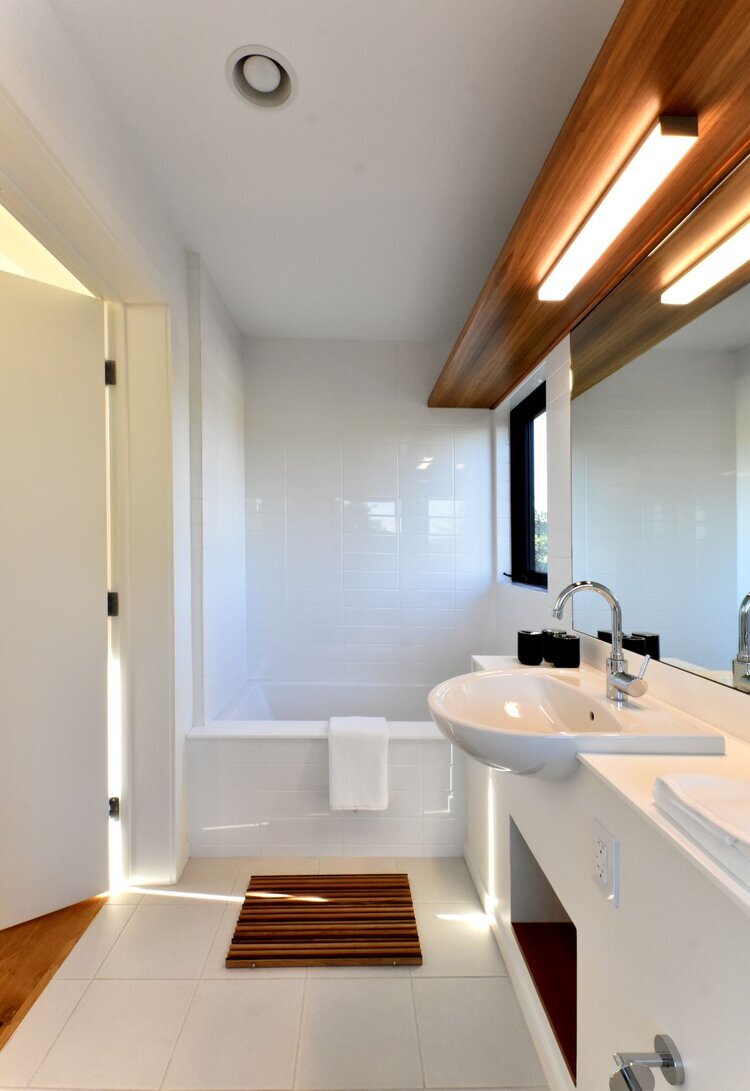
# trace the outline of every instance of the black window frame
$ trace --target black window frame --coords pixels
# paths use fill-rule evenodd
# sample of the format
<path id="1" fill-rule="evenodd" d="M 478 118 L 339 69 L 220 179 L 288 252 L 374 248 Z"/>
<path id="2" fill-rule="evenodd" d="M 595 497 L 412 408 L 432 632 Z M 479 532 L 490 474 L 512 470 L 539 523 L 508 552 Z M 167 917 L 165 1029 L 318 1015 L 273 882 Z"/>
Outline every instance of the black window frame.
<path id="1" fill-rule="evenodd" d="M 533 425 L 536 418 L 546 411 L 546 383 L 541 383 L 511 411 L 509 416 L 510 434 L 510 494 L 511 516 L 511 578 L 512 582 L 544 588 L 548 587 L 548 573 L 536 570 L 534 566 L 535 553 L 534 502 L 534 448 Z"/>

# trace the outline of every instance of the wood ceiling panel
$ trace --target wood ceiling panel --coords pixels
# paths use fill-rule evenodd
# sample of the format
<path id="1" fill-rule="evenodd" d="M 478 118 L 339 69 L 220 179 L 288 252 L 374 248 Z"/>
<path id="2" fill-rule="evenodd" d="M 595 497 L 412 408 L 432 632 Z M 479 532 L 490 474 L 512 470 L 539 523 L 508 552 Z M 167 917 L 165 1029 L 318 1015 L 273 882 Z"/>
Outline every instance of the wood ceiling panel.
<path id="1" fill-rule="evenodd" d="M 428 405 L 436 407 L 493 407 L 683 219 L 750 150 L 750 20 L 745 0 L 625 0 L 612 28 L 433 389 Z M 694 147 L 568 297 L 557 303 L 537 300 L 538 285 L 659 114 L 698 114 L 700 136 Z"/>
<path id="2" fill-rule="evenodd" d="M 750 160 L 747 160 L 728 177 L 662 245 L 645 259 L 571 332 L 571 348 L 573 379 L 572 397 L 576 397 L 693 320 L 750 282 L 750 264 L 744 265 L 688 305 L 666 305 L 661 303 L 661 293 L 697 260 L 750 218 Z"/>

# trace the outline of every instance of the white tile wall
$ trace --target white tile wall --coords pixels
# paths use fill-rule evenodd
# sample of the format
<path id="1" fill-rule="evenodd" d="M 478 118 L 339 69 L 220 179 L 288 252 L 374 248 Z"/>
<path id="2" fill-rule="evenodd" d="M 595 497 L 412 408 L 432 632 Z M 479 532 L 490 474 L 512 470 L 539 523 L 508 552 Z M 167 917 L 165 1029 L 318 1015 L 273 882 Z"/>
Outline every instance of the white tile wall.
<path id="1" fill-rule="evenodd" d="M 574 577 L 597 579 L 611 587 L 622 603 L 625 629 L 660 632 L 662 654 L 712 668 L 726 668 L 735 652 L 738 597 L 736 436 L 737 362 L 734 353 L 658 348 L 637 359 L 572 402 L 573 468 Z M 588 632 L 611 628 L 609 610 L 592 595 L 575 602 L 576 626 Z"/>
<path id="2" fill-rule="evenodd" d="M 246 678 L 245 546 L 244 489 L 244 373 L 241 337 L 198 257 L 192 254 L 189 263 L 190 285 L 191 385 L 191 440 L 193 524 L 192 528 L 193 558 L 195 718 L 197 724 L 215 717 Z"/>
<path id="3" fill-rule="evenodd" d="M 750 346 L 736 353 L 737 369 L 736 412 L 737 462 L 737 596 L 739 602 L 750 590 L 750 507 Z"/>
<path id="4" fill-rule="evenodd" d="M 328 756 L 326 739 L 188 739 L 189 843 L 192 856 L 452 856 L 462 856 L 465 833 L 464 757 L 446 741 L 389 741 L 389 807 L 384 812 L 332 812 L 328 806 Z"/>
<path id="5" fill-rule="evenodd" d="M 448 345 L 271 340 L 247 342 L 245 403 L 248 671 L 250 678 L 265 680 L 343 682 L 435 682 L 468 668 L 470 653 L 493 645 L 490 413 L 482 410 L 426 409 L 427 397 L 448 352 Z"/>

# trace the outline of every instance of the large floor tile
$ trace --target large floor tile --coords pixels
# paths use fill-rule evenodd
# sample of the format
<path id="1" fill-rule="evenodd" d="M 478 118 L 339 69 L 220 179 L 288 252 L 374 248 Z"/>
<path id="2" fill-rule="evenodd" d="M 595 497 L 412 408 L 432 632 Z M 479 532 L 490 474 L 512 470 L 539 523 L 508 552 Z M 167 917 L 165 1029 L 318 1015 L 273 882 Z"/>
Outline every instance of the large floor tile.
<path id="1" fill-rule="evenodd" d="M 277 981 L 259 980 L 254 982 L 240 981 L 204 981 L 199 984 L 163 1084 L 165 1089 L 195 1089 L 201 1091 L 228 1089 L 291 1088 L 304 984 L 302 980 Z"/>
<path id="2" fill-rule="evenodd" d="M 179 882 L 188 882 L 192 881 L 201 882 L 232 880 L 236 877 L 242 858 L 236 857 L 199 857 L 193 856 L 188 859 Z"/>
<path id="3" fill-rule="evenodd" d="M 396 870 L 408 872 L 413 901 L 442 902 L 461 902 L 479 905 L 479 899 L 465 863 L 463 859 L 454 857 L 396 858 Z"/>
<path id="4" fill-rule="evenodd" d="M 60 979 L 90 979 L 94 977 L 135 910 L 136 905 L 116 905 L 106 904 L 100 910 L 57 972 L 56 977 Z"/>
<path id="5" fill-rule="evenodd" d="M 253 875 L 293 874 L 317 874 L 319 863 L 318 857 L 252 857 L 239 859 L 239 869 L 234 883 L 233 894 L 244 894 L 250 879 Z"/>
<path id="6" fill-rule="evenodd" d="M 427 1087 L 441 1088 L 542 1086 L 545 1082 L 540 1065 L 510 982 L 507 978 L 455 978 L 415 979 L 413 983 Z"/>
<path id="7" fill-rule="evenodd" d="M 395 980 L 401 978 L 410 978 L 412 968 L 408 966 L 343 966 L 331 967 L 319 966 L 311 967 L 306 971 L 309 979 L 321 979 L 344 980 L 351 978 L 379 978 Z"/>
<path id="8" fill-rule="evenodd" d="M 58 1089 L 74 1088 L 117 1089 L 155 1089 L 159 1087 L 176 1041 L 194 989 L 193 982 L 171 981 L 93 981 L 36 1073 L 31 1086 Z"/>
<path id="9" fill-rule="evenodd" d="M 506 976 L 506 969 L 490 926 L 489 918 L 473 903 L 424 903 L 416 903 L 415 911 L 423 958 L 423 965 L 412 969 L 412 974 L 419 977 L 445 977 Z"/>
<path id="10" fill-rule="evenodd" d="M 319 873 L 324 874 L 343 874 L 392 873 L 397 871 L 395 857 L 325 857 L 320 860 Z"/>
<path id="11" fill-rule="evenodd" d="M 161 904 L 171 898 L 175 899 L 175 904 L 191 904 L 190 894 L 195 895 L 195 902 L 208 899 L 231 895 L 238 873 L 241 859 L 228 857 L 194 857 L 189 859 L 178 882 L 174 885 L 146 887 L 143 899 L 144 904 Z"/>
<path id="12" fill-rule="evenodd" d="M 107 894 L 107 905 L 134 905 L 139 904 L 142 900 L 144 895 L 140 889 L 122 888 L 124 889 L 115 890 Z"/>
<path id="13" fill-rule="evenodd" d="M 408 1088 L 421 1086 L 422 1079 L 410 981 L 402 980 L 386 981 L 371 979 L 333 981 L 308 978 L 306 989 L 295 1087 L 311 1089 L 339 1089 Z"/>
<path id="14" fill-rule="evenodd" d="M 53 980 L 46 988 L 5 1046 L 0 1051 L 0 1087 L 26 1086 L 85 991 L 88 982 L 80 981 L 61 981 Z"/>
<path id="15" fill-rule="evenodd" d="M 240 910 L 240 903 L 227 907 L 212 944 L 201 975 L 203 979 L 230 980 L 280 978 L 304 978 L 307 972 L 305 968 L 289 968 L 247 969 L 238 968 L 226 969 L 226 959 L 228 950 Z"/>
<path id="16" fill-rule="evenodd" d="M 225 908 L 223 904 L 210 902 L 199 905 L 178 906 L 139 904 L 97 974 L 99 978 L 158 979 L 199 978 Z"/>

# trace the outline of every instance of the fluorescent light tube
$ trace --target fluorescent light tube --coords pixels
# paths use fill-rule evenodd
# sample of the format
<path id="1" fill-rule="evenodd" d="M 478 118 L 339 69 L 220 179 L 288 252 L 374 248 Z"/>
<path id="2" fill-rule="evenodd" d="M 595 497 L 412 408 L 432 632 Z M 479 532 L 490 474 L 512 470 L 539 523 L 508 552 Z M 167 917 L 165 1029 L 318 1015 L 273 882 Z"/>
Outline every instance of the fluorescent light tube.
<path id="1" fill-rule="evenodd" d="M 750 260 L 750 221 L 741 227 L 678 279 L 661 294 L 661 302 L 667 304 L 688 304 L 714 286 Z"/>
<path id="2" fill-rule="evenodd" d="M 589 270 L 687 152 L 698 137 L 697 117 L 665 116 L 659 118 L 541 284 L 538 293 L 539 300 L 563 300 Z"/>

